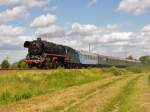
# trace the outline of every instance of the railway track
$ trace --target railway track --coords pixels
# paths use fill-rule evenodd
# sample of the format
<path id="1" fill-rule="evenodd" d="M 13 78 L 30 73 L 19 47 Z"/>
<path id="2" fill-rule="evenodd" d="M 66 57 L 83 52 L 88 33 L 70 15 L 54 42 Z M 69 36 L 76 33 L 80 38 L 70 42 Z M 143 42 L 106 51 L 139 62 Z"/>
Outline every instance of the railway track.
<path id="1" fill-rule="evenodd" d="M 8 71 L 11 70 L 9 71 L 18 70 L 55 70 L 53 69 L 0 69 L 0 71 Z"/>

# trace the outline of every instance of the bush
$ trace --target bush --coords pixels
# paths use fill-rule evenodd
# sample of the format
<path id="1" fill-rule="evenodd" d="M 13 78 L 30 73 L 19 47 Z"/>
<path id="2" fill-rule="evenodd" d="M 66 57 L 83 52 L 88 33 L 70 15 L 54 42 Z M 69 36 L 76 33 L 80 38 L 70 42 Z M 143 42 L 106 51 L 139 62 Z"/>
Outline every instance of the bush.
<path id="1" fill-rule="evenodd" d="M 8 60 L 6 59 L 4 60 L 3 60 L 1 64 L 1 68 L 6 69 L 10 67 L 10 64 Z"/>
<path id="2" fill-rule="evenodd" d="M 109 72 L 113 73 L 115 76 L 118 76 L 123 74 L 123 71 L 122 71 L 117 68 L 113 66 L 114 67 L 109 68 Z"/>
<path id="3" fill-rule="evenodd" d="M 11 65 L 11 68 L 22 68 L 20 69 L 27 68 L 28 67 L 26 63 L 25 64 L 24 60 L 19 60 L 21 61 L 16 62 Z"/>
<path id="4" fill-rule="evenodd" d="M 21 60 L 19 61 L 17 66 L 19 67 L 17 68 L 27 68 L 27 64 L 23 61 L 25 60 Z"/>

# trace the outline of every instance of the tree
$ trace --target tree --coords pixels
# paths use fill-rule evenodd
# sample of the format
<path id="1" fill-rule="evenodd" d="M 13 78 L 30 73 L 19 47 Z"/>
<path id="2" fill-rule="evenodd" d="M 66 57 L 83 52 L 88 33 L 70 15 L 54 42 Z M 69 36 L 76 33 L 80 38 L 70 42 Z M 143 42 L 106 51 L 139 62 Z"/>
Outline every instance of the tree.
<path id="1" fill-rule="evenodd" d="M 23 61 L 25 60 L 20 60 L 17 64 L 18 68 L 27 68 L 27 64 Z"/>
<path id="2" fill-rule="evenodd" d="M 144 64 L 150 64 L 150 56 L 146 55 L 148 56 L 142 56 L 138 59 Z"/>
<path id="3" fill-rule="evenodd" d="M 21 60 L 16 62 L 11 65 L 11 68 L 27 68 L 28 67 L 26 63 L 25 63 L 23 59 Z"/>
<path id="4" fill-rule="evenodd" d="M 10 63 L 9 63 L 8 59 L 4 59 L 1 64 L 1 68 L 5 69 L 10 67 Z"/>
<path id="5" fill-rule="evenodd" d="M 132 57 L 131 55 L 126 58 L 126 59 L 133 60 L 134 60 L 133 55 Z"/>

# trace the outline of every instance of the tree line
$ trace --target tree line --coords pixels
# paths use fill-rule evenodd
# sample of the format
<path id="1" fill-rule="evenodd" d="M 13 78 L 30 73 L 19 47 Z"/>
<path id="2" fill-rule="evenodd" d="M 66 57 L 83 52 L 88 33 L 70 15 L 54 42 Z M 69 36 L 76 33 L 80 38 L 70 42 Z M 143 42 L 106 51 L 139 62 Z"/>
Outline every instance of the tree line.
<path id="1" fill-rule="evenodd" d="M 0 67 L 0 68 L 5 69 L 10 69 L 8 68 L 13 69 L 19 68 L 20 69 L 28 68 L 28 66 L 25 62 L 24 59 L 22 59 L 14 63 L 10 64 L 9 60 L 7 59 L 5 59 L 1 62 Z M 137 60 L 141 61 L 142 64 L 146 65 L 150 65 L 150 56 L 148 55 L 144 56 L 142 56 L 138 59 L 133 58 L 133 56 L 129 56 L 125 59 L 133 60 Z"/>
<path id="2" fill-rule="evenodd" d="M 21 69 L 28 68 L 28 66 L 23 59 L 11 64 L 8 59 L 5 59 L 1 62 L 0 67 L 0 68 L 5 69 L 17 69 L 17 68 Z"/>
<path id="3" fill-rule="evenodd" d="M 148 55 L 144 56 L 139 57 L 139 59 L 135 59 L 133 56 L 129 56 L 125 59 L 133 60 L 137 60 L 141 61 L 142 64 L 146 65 L 150 65 L 150 56 Z"/>

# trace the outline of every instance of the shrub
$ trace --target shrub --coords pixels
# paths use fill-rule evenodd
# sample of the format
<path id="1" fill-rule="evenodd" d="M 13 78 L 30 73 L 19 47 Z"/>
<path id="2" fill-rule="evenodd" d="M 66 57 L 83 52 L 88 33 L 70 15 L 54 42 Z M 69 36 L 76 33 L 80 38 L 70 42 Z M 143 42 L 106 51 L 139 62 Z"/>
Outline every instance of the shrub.
<path id="1" fill-rule="evenodd" d="M 23 61 L 25 60 L 21 60 L 19 61 L 17 66 L 19 67 L 17 68 L 27 68 L 27 64 Z"/>
<path id="2" fill-rule="evenodd" d="M 116 76 L 122 75 L 124 73 L 122 71 L 117 68 L 113 66 L 113 67 L 110 68 L 109 71 L 110 72 L 114 74 Z"/>
<path id="3" fill-rule="evenodd" d="M 10 67 L 10 63 L 9 63 L 8 59 L 4 59 L 6 60 L 3 60 L 1 64 L 1 68 L 6 69 Z"/>
<path id="4" fill-rule="evenodd" d="M 26 63 L 25 64 L 24 60 L 19 60 L 21 61 L 16 62 L 11 65 L 11 68 L 23 68 L 21 69 L 26 68 L 28 67 Z"/>

